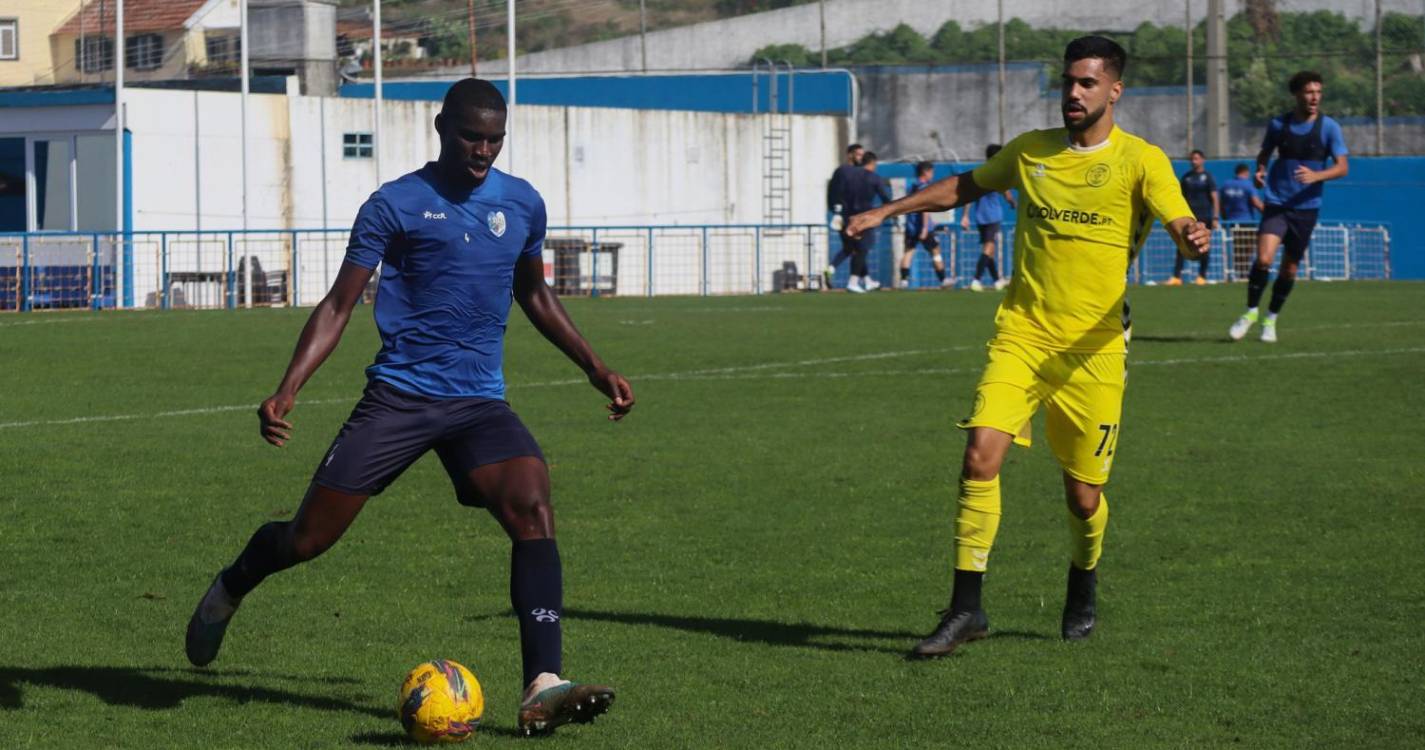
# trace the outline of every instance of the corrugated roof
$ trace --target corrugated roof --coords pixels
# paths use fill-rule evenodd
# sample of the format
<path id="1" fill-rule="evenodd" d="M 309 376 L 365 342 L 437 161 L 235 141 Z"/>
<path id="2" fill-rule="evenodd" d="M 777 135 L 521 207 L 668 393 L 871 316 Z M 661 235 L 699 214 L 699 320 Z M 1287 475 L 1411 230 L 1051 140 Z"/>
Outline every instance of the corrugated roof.
<path id="1" fill-rule="evenodd" d="M 204 5 L 207 0 L 125 0 L 124 34 L 170 31 L 181 29 L 185 21 Z M 56 34 L 114 34 L 116 5 L 115 0 L 91 0 L 56 30 Z"/>

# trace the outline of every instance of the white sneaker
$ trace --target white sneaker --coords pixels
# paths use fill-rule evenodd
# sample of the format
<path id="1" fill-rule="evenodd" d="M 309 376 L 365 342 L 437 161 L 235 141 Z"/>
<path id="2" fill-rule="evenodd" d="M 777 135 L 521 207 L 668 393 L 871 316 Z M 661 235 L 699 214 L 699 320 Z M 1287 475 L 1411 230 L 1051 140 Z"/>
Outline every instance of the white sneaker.
<path id="1" fill-rule="evenodd" d="M 905 290 L 910 288 L 910 284 L 909 279 L 901 279 L 898 283 L 897 288 Z"/>
<path id="2" fill-rule="evenodd" d="M 879 282 L 869 277 L 863 277 L 864 291 L 874 291 L 878 289 L 882 286 Z"/>
<path id="3" fill-rule="evenodd" d="M 846 286 L 846 291 L 854 293 L 863 293 L 867 291 L 858 281 L 858 277 L 853 276 L 848 278 Z"/>
<path id="4" fill-rule="evenodd" d="M 1240 340 L 1245 336 L 1252 326 L 1258 319 L 1258 312 L 1255 309 L 1249 310 L 1238 319 L 1229 329 L 1229 337 L 1234 341 Z M 1273 331 L 1273 340 L 1275 339 L 1275 335 Z"/>
<path id="5" fill-rule="evenodd" d="M 1262 321 L 1262 328 L 1260 340 L 1265 343 L 1275 343 L 1278 341 L 1276 329 L 1276 321 L 1270 317 Z"/>
<path id="6" fill-rule="evenodd" d="M 969 287 L 972 291 L 976 292 L 980 292 L 984 291 L 984 287 L 977 278 L 972 280 Z"/>
<path id="7" fill-rule="evenodd" d="M 955 288 L 955 282 L 953 278 L 947 277 L 940 282 L 940 287 L 947 290 Z"/>
<path id="8" fill-rule="evenodd" d="M 1008 286 L 1010 282 L 1008 278 L 1004 278 L 1002 277 L 994 283 L 994 288 L 997 290 L 1001 290 Z"/>

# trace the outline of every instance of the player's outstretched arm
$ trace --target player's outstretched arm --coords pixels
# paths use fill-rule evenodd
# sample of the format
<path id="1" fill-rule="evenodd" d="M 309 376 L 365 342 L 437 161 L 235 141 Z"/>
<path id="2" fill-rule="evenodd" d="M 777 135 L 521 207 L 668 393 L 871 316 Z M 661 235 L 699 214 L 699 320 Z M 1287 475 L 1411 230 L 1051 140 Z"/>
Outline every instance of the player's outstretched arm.
<path id="1" fill-rule="evenodd" d="M 373 271 L 349 262 L 344 262 L 330 291 L 314 309 L 305 325 L 284 376 L 275 393 L 261 404 L 258 410 L 262 438 L 279 448 L 290 438 L 291 424 L 284 419 L 294 406 L 296 394 L 336 347 L 349 320 L 352 310 L 364 291 Z"/>
<path id="2" fill-rule="evenodd" d="M 1182 217 L 1167 223 L 1166 229 L 1177 244 L 1180 253 L 1185 257 L 1191 260 L 1195 260 L 1205 255 L 1209 252 L 1211 244 L 1211 231 L 1205 224 L 1191 217 Z"/>
<path id="3" fill-rule="evenodd" d="M 846 233 L 854 237 L 867 230 L 878 226 L 890 218 L 910 213 L 942 211 L 972 202 L 988 191 L 975 184 L 971 174 L 967 172 L 942 179 L 910 195 L 856 215 L 847 226 Z"/>
<path id="4" fill-rule="evenodd" d="M 634 396 L 630 385 L 625 378 L 605 365 L 575 326 L 558 298 L 544 281 L 543 262 L 539 255 L 523 255 L 516 264 L 514 276 L 514 297 L 536 329 L 584 371 L 593 386 L 609 398 L 609 419 L 615 421 L 622 419 L 634 406 Z"/>

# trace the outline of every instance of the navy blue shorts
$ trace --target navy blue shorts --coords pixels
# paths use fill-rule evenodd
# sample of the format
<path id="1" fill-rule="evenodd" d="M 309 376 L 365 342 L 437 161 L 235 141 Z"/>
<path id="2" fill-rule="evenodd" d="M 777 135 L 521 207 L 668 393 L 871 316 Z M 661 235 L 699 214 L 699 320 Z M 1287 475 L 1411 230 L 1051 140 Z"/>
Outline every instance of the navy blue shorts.
<path id="1" fill-rule="evenodd" d="M 1259 229 L 1259 234 L 1268 234 L 1280 237 L 1287 257 L 1294 262 L 1299 262 L 1306 253 L 1319 213 L 1317 209 L 1290 209 L 1270 204 L 1265 207 Z"/>
<path id="2" fill-rule="evenodd" d="M 934 231 L 927 232 L 926 237 L 922 240 L 919 236 L 919 230 L 912 230 L 908 229 L 904 234 L 904 249 L 908 252 L 913 251 L 918 247 L 924 247 L 926 251 L 933 253 L 938 247 L 938 242 Z"/>
<path id="3" fill-rule="evenodd" d="M 456 488 L 465 486 L 468 473 L 477 467 L 528 455 L 545 460 L 536 441 L 505 401 L 481 398 L 433 398 L 407 392 L 381 381 L 371 381 L 319 465 L 312 481 L 321 486 L 354 495 L 377 495 L 426 452 L 434 448 Z M 463 504 L 477 504 L 477 500 L 457 494 Z"/>
<path id="4" fill-rule="evenodd" d="M 874 230 L 867 230 L 857 237 L 852 237 L 844 232 L 839 233 L 843 252 L 848 253 L 864 252 L 866 244 L 874 244 Z"/>
<path id="5" fill-rule="evenodd" d="M 979 224 L 978 228 L 981 244 L 992 243 L 998 244 L 999 233 L 1001 226 L 1000 222 L 985 224 Z"/>

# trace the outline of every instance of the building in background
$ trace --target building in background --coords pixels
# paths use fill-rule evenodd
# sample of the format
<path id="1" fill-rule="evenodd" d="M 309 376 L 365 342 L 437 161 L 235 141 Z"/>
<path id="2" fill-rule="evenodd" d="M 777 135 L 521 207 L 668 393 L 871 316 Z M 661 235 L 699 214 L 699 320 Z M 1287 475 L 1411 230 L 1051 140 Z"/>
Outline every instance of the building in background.
<path id="1" fill-rule="evenodd" d="M 80 0 L 7 0 L 0 4 L 0 87 L 44 85 L 54 83 L 53 76 L 56 63 L 50 43 L 50 34 L 79 9 Z"/>
<path id="2" fill-rule="evenodd" d="M 238 0 L 125 0 L 125 79 L 130 82 L 185 79 L 206 74 L 213 67 L 227 76 L 235 73 L 240 52 L 238 41 Z M 53 68 L 49 83 L 70 84 L 113 80 L 115 61 L 115 2 L 111 0 L 90 0 L 52 32 L 49 39 Z"/>

